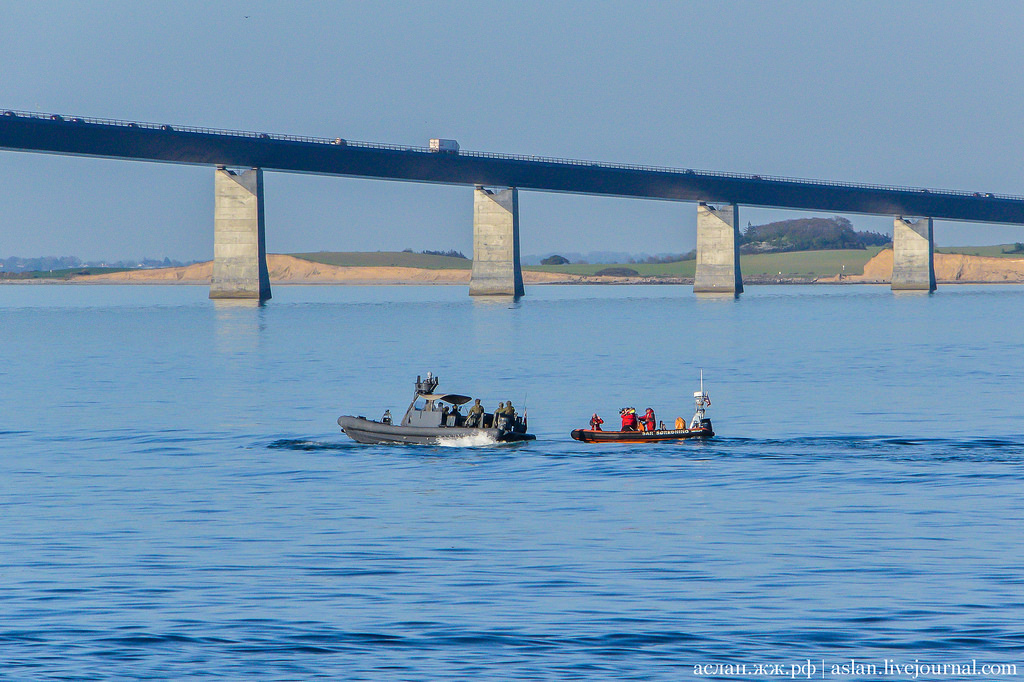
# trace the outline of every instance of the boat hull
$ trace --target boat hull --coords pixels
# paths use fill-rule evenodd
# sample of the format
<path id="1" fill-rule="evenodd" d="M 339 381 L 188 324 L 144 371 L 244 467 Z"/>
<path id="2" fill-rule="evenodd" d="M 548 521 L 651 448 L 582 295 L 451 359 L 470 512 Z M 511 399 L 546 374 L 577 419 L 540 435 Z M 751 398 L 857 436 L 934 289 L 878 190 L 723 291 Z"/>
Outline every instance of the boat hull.
<path id="1" fill-rule="evenodd" d="M 498 442 L 509 442 L 535 440 L 535 436 L 524 432 L 492 428 L 438 427 L 415 427 L 394 425 L 352 416 L 340 416 L 337 423 L 347 435 L 357 442 L 367 444 L 417 444 L 434 445 L 444 440 L 485 438 Z"/>
<path id="2" fill-rule="evenodd" d="M 592 443 L 636 443 L 667 442 L 691 439 L 701 439 L 713 437 L 715 435 L 710 426 L 706 428 L 690 429 L 657 430 L 649 432 L 643 431 L 599 431 L 579 429 L 571 431 L 571 437 L 578 441 Z"/>

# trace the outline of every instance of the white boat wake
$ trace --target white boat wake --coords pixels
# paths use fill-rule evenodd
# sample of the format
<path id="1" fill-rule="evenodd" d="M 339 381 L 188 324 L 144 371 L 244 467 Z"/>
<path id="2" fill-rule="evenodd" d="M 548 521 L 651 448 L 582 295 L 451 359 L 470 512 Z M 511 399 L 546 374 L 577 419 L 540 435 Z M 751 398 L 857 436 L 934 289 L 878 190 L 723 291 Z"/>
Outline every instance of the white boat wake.
<path id="1" fill-rule="evenodd" d="M 467 436 L 442 438 L 438 441 L 437 445 L 441 447 L 476 447 L 496 445 L 500 442 L 484 432 Z"/>

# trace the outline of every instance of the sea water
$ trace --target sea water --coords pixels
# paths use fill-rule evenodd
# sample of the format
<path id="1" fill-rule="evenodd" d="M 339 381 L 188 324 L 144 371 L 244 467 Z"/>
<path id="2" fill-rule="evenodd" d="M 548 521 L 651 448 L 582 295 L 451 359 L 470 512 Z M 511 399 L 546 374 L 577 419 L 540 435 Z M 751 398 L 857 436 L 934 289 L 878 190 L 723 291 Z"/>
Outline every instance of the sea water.
<path id="1" fill-rule="evenodd" d="M 0 679 L 765 679 L 807 673 L 827 679 L 915 679 L 900 666 L 941 664 L 1012 665 L 1024 677 L 1024 355 L 1021 351 L 1024 287 L 950 285 L 931 295 L 896 295 L 881 286 L 752 286 L 737 300 L 696 298 L 688 286 L 530 287 L 524 299 L 469 299 L 465 287 L 278 287 L 265 307 L 210 301 L 205 286 L 0 286 Z M 417 375 L 438 374 L 441 390 L 474 395 L 490 410 L 508 399 L 527 416 L 536 442 L 511 445 L 447 443 L 442 447 L 356 445 L 338 430 L 338 415 L 403 414 Z M 622 406 L 653 407 L 662 422 L 691 416 L 702 369 L 717 437 L 707 442 L 589 446 L 568 438 L 597 411 L 613 429 Z"/>

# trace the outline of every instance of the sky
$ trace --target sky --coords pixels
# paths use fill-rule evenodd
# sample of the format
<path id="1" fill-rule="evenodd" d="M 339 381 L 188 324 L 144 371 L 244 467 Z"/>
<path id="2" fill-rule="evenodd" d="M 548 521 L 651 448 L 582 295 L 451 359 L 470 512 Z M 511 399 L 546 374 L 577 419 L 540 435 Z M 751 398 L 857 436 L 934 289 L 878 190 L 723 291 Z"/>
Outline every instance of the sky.
<path id="1" fill-rule="evenodd" d="M 0 0 L 0 108 L 74 115 L 415 145 L 434 137 L 456 138 L 464 149 L 820 179 L 1024 194 L 1024 138 L 1019 131 L 1024 101 L 1024 4 L 1017 2 L 797 2 L 786 0 L 755 2 L 255 2 L 251 1 L 89 2 Z M 0 256 L 73 255 L 88 259 L 164 258 L 205 261 L 213 252 L 213 168 L 0 151 Z M 265 173 L 266 239 L 269 252 L 429 249 L 472 252 L 472 188 L 291 174 Z M 679 253 L 695 248 L 695 204 L 521 191 L 521 246 L 523 254 L 600 251 Z M 1023 228 L 935 221 L 937 246 L 1024 242 Z M 740 225 L 824 214 L 740 207 Z M 856 229 L 892 232 L 892 217 L 851 215 Z"/>

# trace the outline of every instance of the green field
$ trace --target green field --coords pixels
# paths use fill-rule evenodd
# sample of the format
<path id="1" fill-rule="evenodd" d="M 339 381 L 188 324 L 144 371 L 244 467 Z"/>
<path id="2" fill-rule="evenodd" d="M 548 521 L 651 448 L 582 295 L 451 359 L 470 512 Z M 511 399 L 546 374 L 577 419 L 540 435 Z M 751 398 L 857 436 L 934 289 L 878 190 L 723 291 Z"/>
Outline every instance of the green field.
<path id="1" fill-rule="evenodd" d="M 1014 245 L 1011 244 L 1007 245 L 981 246 L 947 247 L 936 248 L 935 251 L 939 253 L 956 254 L 963 254 L 979 256 L 1014 258 L 1019 259 L 1024 257 L 1024 253 L 1005 253 L 1005 251 L 1012 250 Z"/>
<path id="2" fill-rule="evenodd" d="M 833 276 L 843 271 L 846 275 L 862 274 L 864 265 L 882 249 L 878 246 L 862 250 L 809 251 L 771 254 L 741 255 L 741 270 L 744 275 L 758 275 L 808 278 Z M 588 265 L 576 264 L 557 266 L 528 266 L 523 269 L 528 270 L 586 275 L 591 275 L 600 270 L 611 267 L 623 267 L 633 269 L 643 276 L 693 277 L 696 262 L 691 260 L 664 264 L 592 264 Z"/>
<path id="3" fill-rule="evenodd" d="M 293 253 L 288 255 L 310 261 L 329 265 L 351 267 L 403 267 L 433 269 L 472 269 L 472 260 L 454 257 L 404 252 L 379 252 L 335 252 Z"/>
<path id="4" fill-rule="evenodd" d="M 77 268 L 72 268 L 48 271 L 30 271 L 19 273 L 0 272 L 0 279 L 14 280 L 37 279 L 67 279 L 73 276 L 80 275 L 90 275 L 107 274 L 134 270 L 134 268 L 79 267 Z"/>
<path id="5" fill-rule="evenodd" d="M 744 275 L 777 275 L 788 276 L 827 277 L 842 273 L 849 275 L 863 274 L 864 265 L 884 248 L 875 246 L 860 250 L 846 250 L 812 251 L 741 256 L 741 270 Z"/>

